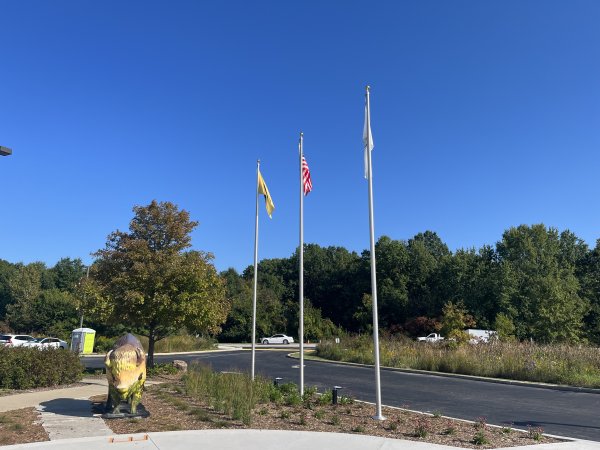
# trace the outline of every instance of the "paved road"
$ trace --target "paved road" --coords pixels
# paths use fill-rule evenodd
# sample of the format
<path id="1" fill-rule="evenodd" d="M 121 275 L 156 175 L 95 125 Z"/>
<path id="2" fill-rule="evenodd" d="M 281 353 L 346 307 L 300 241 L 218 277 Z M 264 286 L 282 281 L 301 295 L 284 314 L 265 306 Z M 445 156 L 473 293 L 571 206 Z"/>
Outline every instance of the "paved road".
<path id="1" fill-rule="evenodd" d="M 406 407 L 411 409 L 428 412 L 438 411 L 445 415 L 474 421 L 479 417 L 486 417 L 488 423 L 500 425 L 512 424 L 518 428 L 525 428 L 529 425 L 543 427 L 545 432 L 553 434 L 591 440 L 600 441 L 600 394 L 596 394 L 562 391 L 533 387 L 514 386 L 470 380 L 388 371 L 381 371 L 382 400 L 385 405 Z M 365 401 L 374 401 L 374 373 L 372 368 L 368 368 L 309 361 L 305 361 L 305 382 L 307 386 L 318 386 L 319 390 L 328 389 L 335 385 L 345 386 L 343 393 Z M 217 371 L 250 371 L 251 355 L 250 351 L 240 351 L 170 356 L 155 356 L 155 362 L 166 362 L 175 359 L 208 363 Z M 290 381 L 299 382 L 298 360 L 287 358 L 286 352 L 265 350 L 256 352 L 256 371 L 270 378 L 282 377 L 284 382 Z M 102 367 L 102 359 L 83 358 L 83 362 L 89 367 Z"/>

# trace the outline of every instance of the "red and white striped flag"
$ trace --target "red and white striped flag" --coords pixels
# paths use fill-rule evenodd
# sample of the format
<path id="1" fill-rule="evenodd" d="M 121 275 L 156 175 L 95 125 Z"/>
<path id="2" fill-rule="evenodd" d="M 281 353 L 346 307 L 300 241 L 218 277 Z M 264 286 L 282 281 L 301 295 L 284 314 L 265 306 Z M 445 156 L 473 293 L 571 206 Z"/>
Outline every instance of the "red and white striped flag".
<path id="1" fill-rule="evenodd" d="M 304 196 L 308 195 L 308 193 L 312 191 L 312 183 L 311 178 L 310 171 L 305 158 L 306 157 L 302 156 L 302 174 L 303 186 Z"/>

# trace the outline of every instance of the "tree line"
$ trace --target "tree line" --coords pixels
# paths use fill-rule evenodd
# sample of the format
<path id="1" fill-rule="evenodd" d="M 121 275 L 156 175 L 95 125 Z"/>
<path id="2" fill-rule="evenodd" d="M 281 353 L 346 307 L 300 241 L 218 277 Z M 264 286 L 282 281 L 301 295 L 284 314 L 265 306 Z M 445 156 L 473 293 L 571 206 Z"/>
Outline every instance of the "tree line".
<path id="1" fill-rule="evenodd" d="M 84 325 L 97 329 L 99 335 L 116 336 L 126 331 L 137 331 L 154 342 L 183 329 L 192 334 L 209 334 L 224 342 L 248 341 L 251 335 L 253 266 L 248 266 L 241 274 L 232 268 L 217 274 L 210 254 L 190 250 L 190 233 L 196 225 L 186 212 L 167 202 L 152 204 L 135 208 L 129 232 L 116 231 L 108 237 L 105 248 L 97 250 L 88 280 L 82 260 L 64 258 L 51 268 L 42 263 L 15 264 L 0 260 L 0 332 L 14 331 L 68 337 L 84 315 Z M 531 339 L 541 342 L 600 343 L 600 239 L 593 249 L 573 233 L 539 225 L 523 225 L 506 230 L 497 244 L 452 252 L 434 231 L 424 231 L 407 240 L 395 240 L 383 235 L 376 243 L 379 319 L 380 326 L 385 332 L 413 336 L 441 329 L 443 315 L 463 317 L 470 326 L 497 330 L 504 336 L 520 340 Z M 359 254 L 341 247 L 307 244 L 304 249 L 305 339 L 314 340 L 337 336 L 343 333 L 367 333 L 371 332 L 370 255 L 366 250 Z M 261 260 L 258 267 L 257 332 L 259 336 L 282 332 L 297 336 L 298 322 L 298 253 L 297 249 L 291 257 Z"/>
<path id="2" fill-rule="evenodd" d="M 530 339 L 540 342 L 583 342 L 600 343 L 600 239 L 591 250 L 584 241 L 568 230 L 561 232 L 554 228 L 537 224 L 531 226 L 523 225 L 506 230 L 495 246 L 486 245 L 479 249 L 462 249 L 452 252 L 434 231 L 425 231 L 405 241 L 382 236 L 376 244 L 379 322 L 381 328 L 391 333 L 402 333 L 413 336 L 441 329 L 444 311 L 459 310 L 468 317 L 467 323 L 478 328 L 496 329 L 504 336 L 521 340 Z M 342 332 L 369 333 L 371 324 L 370 252 L 365 250 L 360 255 L 341 247 L 323 247 L 309 243 L 304 250 L 305 331 L 308 338 L 318 339 Z M 297 336 L 298 251 L 288 258 L 262 260 L 258 266 L 258 300 L 257 327 L 259 334 L 284 330 Z M 249 338 L 253 266 L 249 266 L 241 275 L 230 269 L 222 274 L 232 309 L 220 333 L 221 339 L 234 341 Z"/>

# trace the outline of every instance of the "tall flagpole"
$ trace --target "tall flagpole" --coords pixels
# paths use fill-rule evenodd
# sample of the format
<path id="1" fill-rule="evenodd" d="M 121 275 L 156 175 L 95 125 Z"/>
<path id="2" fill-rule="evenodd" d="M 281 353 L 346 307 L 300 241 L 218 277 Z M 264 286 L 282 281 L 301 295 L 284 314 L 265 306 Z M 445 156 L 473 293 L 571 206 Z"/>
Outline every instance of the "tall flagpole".
<path id="1" fill-rule="evenodd" d="M 304 306 L 303 302 L 304 296 L 303 291 L 304 285 L 303 268 L 303 239 L 303 203 L 304 189 L 302 163 L 303 151 L 303 132 L 300 133 L 299 148 L 299 158 L 300 180 L 300 203 L 299 252 L 299 332 L 300 354 L 300 394 L 304 395 L 304 322 Z"/>
<path id="2" fill-rule="evenodd" d="M 376 413 L 373 418 L 377 420 L 386 420 L 382 414 L 381 395 L 380 370 L 378 327 L 377 293 L 376 274 L 376 265 L 375 250 L 374 227 L 373 201 L 372 182 L 371 134 L 370 127 L 370 87 L 366 86 L 366 99 L 367 143 L 368 184 L 369 206 L 370 244 L 371 273 L 372 295 L 373 334 L 375 362 L 376 405 Z"/>
<path id="3" fill-rule="evenodd" d="M 255 377 L 255 354 L 256 332 L 256 315 L 257 293 L 257 271 L 258 249 L 258 227 L 259 223 L 258 214 L 258 201 L 259 179 L 260 160 L 257 160 L 257 176 L 256 199 L 255 222 L 255 235 L 254 258 L 254 274 L 253 297 L 252 333 L 251 378 L 253 381 Z"/>

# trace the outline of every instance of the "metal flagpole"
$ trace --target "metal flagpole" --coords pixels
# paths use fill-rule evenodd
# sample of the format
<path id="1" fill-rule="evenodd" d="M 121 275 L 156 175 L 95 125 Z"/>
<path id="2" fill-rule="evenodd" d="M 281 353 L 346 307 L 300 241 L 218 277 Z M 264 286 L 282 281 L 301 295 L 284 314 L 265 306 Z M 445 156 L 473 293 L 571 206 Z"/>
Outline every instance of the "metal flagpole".
<path id="1" fill-rule="evenodd" d="M 260 160 L 257 160 L 257 175 L 256 198 L 255 231 L 254 261 L 254 275 L 253 298 L 252 332 L 251 371 L 251 379 L 254 380 L 255 376 L 255 359 L 256 327 L 256 315 L 257 293 L 257 270 L 258 248 L 258 227 L 259 223 L 258 212 L 258 200 Z"/>
<path id="2" fill-rule="evenodd" d="M 375 362 L 376 402 L 376 413 L 373 418 L 377 420 L 386 420 L 382 414 L 381 397 L 380 368 L 378 329 L 377 294 L 376 275 L 375 241 L 374 236 L 374 223 L 373 204 L 372 181 L 371 137 L 370 126 L 370 87 L 366 86 L 366 96 L 367 144 L 368 178 L 369 212 L 370 238 L 371 279 L 372 287 L 372 303 L 373 325 L 373 334 Z"/>
<path id="3" fill-rule="evenodd" d="M 303 132 L 300 133 L 299 148 L 300 187 L 300 207 L 299 256 L 299 327 L 300 359 L 300 394 L 304 395 L 304 326 L 303 286 L 304 283 L 303 270 L 303 203 L 304 189 L 302 163 L 303 151 Z"/>

